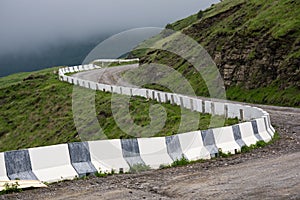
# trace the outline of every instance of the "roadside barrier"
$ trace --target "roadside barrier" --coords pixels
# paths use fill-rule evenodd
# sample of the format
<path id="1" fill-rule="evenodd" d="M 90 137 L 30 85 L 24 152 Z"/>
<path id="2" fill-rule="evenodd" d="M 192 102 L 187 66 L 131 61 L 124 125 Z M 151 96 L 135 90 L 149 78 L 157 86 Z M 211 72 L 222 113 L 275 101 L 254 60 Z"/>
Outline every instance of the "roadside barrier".
<path id="1" fill-rule="evenodd" d="M 136 165 L 146 165 L 156 169 L 163 165 L 168 165 L 175 161 L 184 157 L 189 160 L 209 159 L 218 156 L 219 152 L 235 154 L 240 151 L 243 146 L 249 146 L 259 141 L 269 142 L 274 135 L 275 131 L 271 124 L 269 114 L 262 109 L 250 106 L 212 100 L 208 100 L 177 94 L 141 88 L 107 85 L 69 76 L 66 74 L 102 68 L 93 64 L 89 64 L 63 68 L 59 69 L 59 79 L 65 82 L 94 90 L 114 93 L 132 96 L 137 96 L 155 100 L 159 102 L 169 102 L 193 111 L 215 115 L 223 115 L 228 118 L 238 118 L 242 123 L 231 126 L 206 130 L 197 130 L 172 136 L 152 138 L 122 139 L 95 141 L 57 145 L 0 153 L 0 180 L 12 180 L 16 179 L 29 180 L 38 180 L 46 182 L 53 182 L 66 179 L 70 179 L 98 172 L 109 172 L 112 170 L 116 172 L 126 172 Z M 103 59 L 95 61 L 100 63 L 113 62 L 125 63 L 139 60 L 136 59 L 130 60 L 117 60 Z"/>

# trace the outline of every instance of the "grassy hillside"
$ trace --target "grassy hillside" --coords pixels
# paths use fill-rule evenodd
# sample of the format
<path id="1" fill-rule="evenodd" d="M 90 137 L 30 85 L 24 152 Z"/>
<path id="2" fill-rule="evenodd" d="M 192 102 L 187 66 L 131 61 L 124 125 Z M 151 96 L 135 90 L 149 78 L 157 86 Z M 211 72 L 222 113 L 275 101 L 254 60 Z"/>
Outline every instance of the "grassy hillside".
<path id="1" fill-rule="evenodd" d="M 71 142 L 80 141 L 81 139 L 78 134 L 74 123 L 72 109 L 72 99 L 73 85 L 59 81 L 56 72 L 58 68 L 52 68 L 44 70 L 30 73 L 22 73 L 0 78 L 0 114 L 0 152 L 9 150 Z M 178 133 L 181 116 L 185 116 L 186 122 L 196 124 L 199 129 L 208 129 L 211 115 L 201 115 L 197 113 L 184 110 L 182 114 L 180 107 L 167 104 L 163 104 L 167 114 L 167 120 L 165 126 L 154 136 L 170 135 Z M 111 111 L 111 93 L 97 92 L 95 106 L 98 120 L 105 134 L 108 138 L 128 138 L 133 137 L 126 134 L 117 126 Z M 131 98 L 130 103 L 130 114 L 135 123 L 141 126 L 147 126 L 150 122 L 149 111 L 149 107 L 157 103 L 153 101 L 148 101 L 142 98 Z M 196 115 L 200 115 L 200 121 L 198 126 L 196 122 L 191 120 Z M 236 119 L 226 120 L 226 124 L 237 123 Z M 188 126 L 184 129 L 180 131 L 191 131 L 192 126 Z M 126 116 L 118 116 L 121 121 Z M 93 135 L 93 126 L 89 129 Z M 80 90 L 88 90 L 83 88 Z M 95 137 L 92 139 L 99 139 Z"/>
<path id="2" fill-rule="evenodd" d="M 167 28 L 179 31 L 192 38 L 204 47 L 214 60 L 224 80 L 228 99 L 248 102 L 289 106 L 300 106 L 300 1 L 290 0 L 268 0 L 264 1 L 254 0 L 225 0 L 220 3 L 214 5 L 206 10 L 171 24 L 167 24 Z M 176 55 L 171 54 L 165 51 L 150 49 L 152 50 L 142 50 L 132 51 L 131 57 L 141 57 L 142 63 L 161 63 L 172 67 L 183 74 L 190 82 L 198 96 L 208 96 L 208 92 L 201 76 L 200 77 L 190 64 Z M 161 34 L 144 42 L 155 47 L 160 46 L 170 46 L 177 41 L 169 39 L 175 36 L 162 32 Z M 186 48 L 181 51 L 187 51 Z"/>

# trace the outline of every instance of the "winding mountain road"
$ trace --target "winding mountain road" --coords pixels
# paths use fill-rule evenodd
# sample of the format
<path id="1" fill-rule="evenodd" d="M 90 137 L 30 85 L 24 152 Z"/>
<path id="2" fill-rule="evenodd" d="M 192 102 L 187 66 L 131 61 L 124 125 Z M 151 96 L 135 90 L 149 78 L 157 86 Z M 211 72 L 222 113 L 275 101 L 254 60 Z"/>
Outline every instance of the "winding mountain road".
<path id="1" fill-rule="evenodd" d="M 281 137 L 281 139 L 266 147 L 243 154 L 238 154 L 228 158 L 220 158 L 202 163 L 195 163 L 187 166 L 158 170 L 153 170 L 137 174 L 130 174 L 116 175 L 103 178 L 92 177 L 85 180 L 81 180 L 62 182 L 50 185 L 49 188 L 38 189 L 25 191 L 21 193 L 0 196 L 0 199 L 49 199 L 60 200 L 83 199 L 87 200 L 92 199 L 300 199 L 300 108 L 291 108 L 252 104 L 265 110 L 270 113 L 272 124 L 279 133 Z M 126 66 L 124 67 L 118 67 L 108 68 L 84 72 L 72 75 L 86 80 L 99 81 L 99 76 L 101 76 L 100 82 L 107 84 L 119 84 L 127 86 L 127 82 L 118 82 L 123 72 L 127 70 L 135 68 L 137 66 Z"/>

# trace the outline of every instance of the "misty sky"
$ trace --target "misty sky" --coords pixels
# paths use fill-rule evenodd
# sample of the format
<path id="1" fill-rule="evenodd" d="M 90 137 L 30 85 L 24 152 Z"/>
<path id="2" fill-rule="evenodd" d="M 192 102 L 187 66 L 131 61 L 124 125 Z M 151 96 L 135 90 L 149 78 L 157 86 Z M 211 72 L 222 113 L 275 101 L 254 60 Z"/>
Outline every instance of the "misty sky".
<path id="1" fill-rule="evenodd" d="M 8 53 L 14 51 L 22 51 L 22 48 L 26 48 L 33 49 L 38 46 L 45 45 L 50 45 L 60 40 L 77 40 L 94 34 L 103 33 L 109 33 L 136 27 L 161 27 L 170 22 L 180 19 L 207 7 L 214 3 L 218 2 L 218 0 L 42 0 L 28 0 L 24 1 L 16 0 L 0 0 L 0 53 Z"/>
<path id="2" fill-rule="evenodd" d="M 80 64 L 89 52 L 102 41 L 111 36 L 120 32 L 134 28 L 153 27 L 159 27 L 163 28 L 167 24 L 186 17 L 199 11 L 208 8 L 211 4 L 219 2 L 219 0 L 23 0 L 0 0 L 0 77 L 17 72 L 28 71 L 33 71 L 47 67 L 66 65 L 73 65 Z"/>

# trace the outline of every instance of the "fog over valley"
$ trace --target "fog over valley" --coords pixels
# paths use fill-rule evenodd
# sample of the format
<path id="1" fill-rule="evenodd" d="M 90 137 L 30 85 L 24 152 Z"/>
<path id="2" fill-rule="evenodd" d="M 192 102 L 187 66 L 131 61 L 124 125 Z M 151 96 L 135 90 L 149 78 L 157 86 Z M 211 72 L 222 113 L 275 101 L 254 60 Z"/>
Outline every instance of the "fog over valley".
<path id="1" fill-rule="evenodd" d="M 165 25 L 209 7 L 211 4 L 219 2 L 219 0 L 207 0 L 203 1 L 191 0 L 187 1 L 179 0 L 152 0 L 150 1 L 142 0 L 51 0 L 42 1 L 36 0 L 18 1 L 16 0 L 1 0 L 0 5 L 0 77 L 10 74 L 23 71 L 30 71 L 58 65 L 71 65 L 80 64 L 88 53 L 98 44 L 110 36 L 129 29 L 144 27 L 165 27 Z"/>

